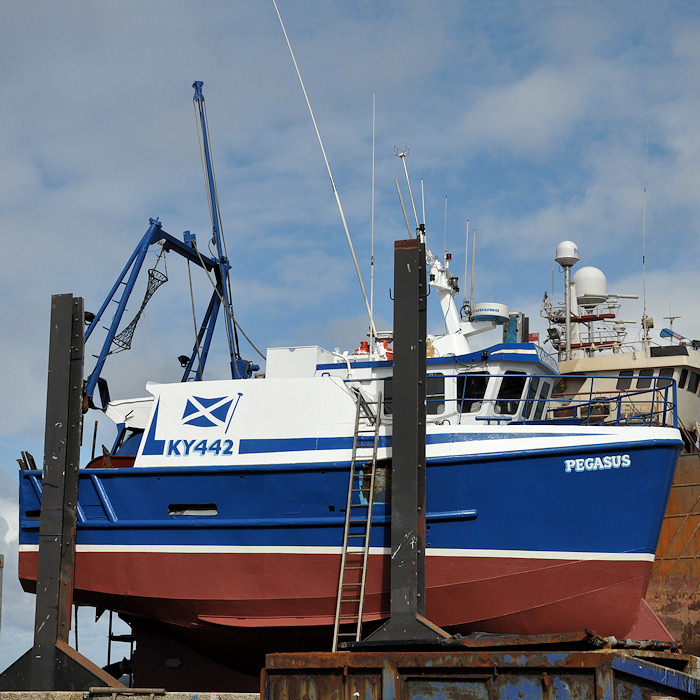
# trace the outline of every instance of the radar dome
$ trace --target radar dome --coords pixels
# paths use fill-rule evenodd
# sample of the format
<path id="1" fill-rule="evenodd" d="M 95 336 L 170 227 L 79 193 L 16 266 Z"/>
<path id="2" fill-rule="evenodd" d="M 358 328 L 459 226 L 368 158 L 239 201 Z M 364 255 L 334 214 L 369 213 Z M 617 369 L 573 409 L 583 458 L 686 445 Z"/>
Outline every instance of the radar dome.
<path id="1" fill-rule="evenodd" d="M 595 267 L 587 266 L 579 269 L 574 275 L 573 280 L 575 285 L 578 304 L 581 306 L 595 306 L 606 301 L 608 297 L 606 277 L 602 271 Z"/>
<path id="2" fill-rule="evenodd" d="M 578 262 L 580 258 L 578 249 L 575 243 L 571 241 L 562 241 L 557 247 L 555 261 L 563 267 L 573 266 Z"/>
<path id="3" fill-rule="evenodd" d="M 472 321 L 489 321 L 494 322 L 500 325 L 504 324 L 509 318 L 509 310 L 507 305 L 496 303 L 480 303 L 474 305 L 472 311 Z"/>

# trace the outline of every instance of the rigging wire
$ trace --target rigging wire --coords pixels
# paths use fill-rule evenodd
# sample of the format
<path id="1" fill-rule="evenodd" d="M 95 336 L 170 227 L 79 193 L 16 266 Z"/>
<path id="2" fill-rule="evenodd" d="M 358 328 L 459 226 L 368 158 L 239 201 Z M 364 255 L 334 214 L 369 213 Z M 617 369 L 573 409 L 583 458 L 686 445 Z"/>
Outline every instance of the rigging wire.
<path id="1" fill-rule="evenodd" d="M 349 247 L 364 300 L 369 317 L 371 332 L 376 336 L 376 330 L 368 298 L 365 289 L 354 248 L 350 235 L 337 188 L 336 187 L 323 143 L 315 118 L 308 95 L 284 24 L 279 10 L 277 5 L 276 0 L 272 1 L 279 20 L 307 105 L 318 141 L 320 146 L 339 212 L 347 241 Z"/>
<path id="2" fill-rule="evenodd" d="M 217 287 L 216 282 L 211 276 L 204 263 L 203 259 L 196 243 L 196 241 L 192 241 L 192 244 L 195 251 L 207 276 L 223 307 L 237 329 L 241 333 L 251 346 L 260 356 L 264 360 L 266 360 L 266 356 L 262 353 L 248 336 L 233 315 L 230 309 L 226 307 L 225 301 L 222 296 Z"/>
<path id="3" fill-rule="evenodd" d="M 219 202 L 213 158 L 211 158 L 212 176 L 214 183 L 215 196 L 214 201 L 216 202 L 219 226 L 220 239 L 227 266 L 230 268 L 230 258 L 227 249 L 227 245 L 223 230 L 222 218 L 219 206 Z M 235 341 L 235 347 L 239 349 L 239 340 L 237 334 L 238 325 L 236 322 L 232 303 L 233 297 L 230 276 L 226 275 L 226 282 L 228 294 L 228 299 L 231 300 L 230 316 L 233 323 L 233 333 Z M 207 132 L 211 134 L 208 125 L 208 117 L 206 101 L 202 102 L 205 121 L 207 128 Z M 210 135 L 210 151 L 212 150 L 211 139 Z M 209 245 L 211 250 L 211 243 L 214 241 L 210 241 Z"/>
<path id="4" fill-rule="evenodd" d="M 196 316 L 195 304 L 190 261 L 187 261 L 188 274 L 190 293 L 192 313 L 194 328 L 195 345 L 197 354 L 198 370 L 199 379 L 201 379 L 203 375 L 203 371 L 201 359 L 201 349 L 198 334 L 198 326 Z"/>
<path id="5" fill-rule="evenodd" d="M 207 173 L 206 163 L 203 152 L 204 131 L 210 134 L 208 123 L 208 118 L 206 102 L 203 98 L 201 102 L 202 125 L 197 117 L 197 107 L 193 101 L 200 153 L 200 158 L 202 165 L 207 195 L 208 205 L 213 227 L 218 235 L 226 265 L 230 265 L 223 228 L 218 196 L 213 158 L 210 158 L 211 176 L 211 186 Z M 232 294 L 229 275 L 222 275 L 225 279 L 227 286 L 226 290 L 229 302 L 222 295 L 217 293 L 221 303 L 233 325 L 225 324 L 228 345 L 232 357 L 241 358 L 237 351 L 239 344 L 237 333 L 238 326 L 232 306 Z M 245 336 L 247 340 L 256 351 L 264 357 L 251 341 Z M 211 247 L 216 238 L 209 239 L 209 249 L 211 253 Z M 212 258 L 220 258 L 218 249 L 216 255 L 212 254 Z M 212 152 L 211 138 L 208 146 Z M 197 250 L 199 256 L 201 261 L 201 256 Z"/>
<path id="6" fill-rule="evenodd" d="M 233 323 L 233 333 L 235 340 L 235 347 L 239 349 L 238 329 L 239 329 L 232 306 L 227 312 Z M 224 275 L 227 287 L 228 299 L 233 300 L 230 278 L 229 275 Z M 227 252 L 225 249 L 225 240 L 222 235 L 221 239 L 224 250 L 224 254 L 226 261 L 226 265 L 230 268 L 229 260 Z M 216 260 L 216 255 L 212 251 L 213 240 L 209 239 L 208 246 L 210 256 Z M 218 295 L 224 308 L 226 308 L 225 298 Z"/>

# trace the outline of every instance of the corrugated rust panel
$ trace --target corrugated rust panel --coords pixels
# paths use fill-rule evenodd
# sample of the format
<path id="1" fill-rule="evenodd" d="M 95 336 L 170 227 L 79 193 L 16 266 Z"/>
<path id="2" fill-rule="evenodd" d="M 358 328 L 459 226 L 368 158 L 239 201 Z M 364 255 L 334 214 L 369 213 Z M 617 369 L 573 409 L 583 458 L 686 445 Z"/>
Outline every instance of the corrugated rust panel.
<path id="1" fill-rule="evenodd" d="M 263 697 L 288 700 L 293 698 L 297 698 L 325 700 L 337 698 L 338 700 L 377 699 L 382 698 L 382 680 L 380 674 L 344 674 L 341 669 L 334 673 L 318 673 L 283 675 L 268 675 Z"/>
<path id="2" fill-rule="evenodd" d="M 681 455 L 678 463 L 657 548 L 656 559 L 646 598 L 648 602 L 686 653 L 700 654 L 700 602 L 697 597 L 700 590 L 700 497 L 700 454 Z"/>

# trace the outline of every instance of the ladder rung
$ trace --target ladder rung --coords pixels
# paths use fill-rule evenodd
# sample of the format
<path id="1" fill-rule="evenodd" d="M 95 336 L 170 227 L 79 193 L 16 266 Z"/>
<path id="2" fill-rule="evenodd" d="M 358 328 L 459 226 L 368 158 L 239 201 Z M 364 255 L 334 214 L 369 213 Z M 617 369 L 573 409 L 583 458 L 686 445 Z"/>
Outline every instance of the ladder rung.
<path id="1" fill-rule="evenodd" d="M 363 595 L 364 575 L 367 569 L 369 542 L 368 531 L 371 525 L 372 509 L 369 502 L 372 498 L 371 489 L 375 481 L 381 419 L 380 407 L 383 403 L 379 395 L 376 401 L 365 401 L 360 392 L 356 391 L 357 409 L 355 419 L 352 458 L 348 488 L 348 506 L 345 510 L 345 522 L 346 532 L 343 544 L 343 566 L 341 571 L 338 595 L 334 637 L 334 649 L 339 638 L 357 639 L 357 632 L 339 632 L 338 625 L 342 623 L 347 625 L 351 622 L 359 627 L 362 622 L 359 612 L 362 605 Z M 357 607 L 352 615 L 340 615 L 342 605 Z M 346 580 L 346 576 L 357 578 L 349 573 L 361 571 L 361 581 Z M 364 541 L 355 543 L 352 549 L 361 551 L 350 551 L 349 539 Z M 358 517 L 351 517 L 354 508 L 365 508 L 354 515 Z M 357 597 L 343 598 L 348 593 Z M 351 528 L 362 532 L 349 532 Z"/>

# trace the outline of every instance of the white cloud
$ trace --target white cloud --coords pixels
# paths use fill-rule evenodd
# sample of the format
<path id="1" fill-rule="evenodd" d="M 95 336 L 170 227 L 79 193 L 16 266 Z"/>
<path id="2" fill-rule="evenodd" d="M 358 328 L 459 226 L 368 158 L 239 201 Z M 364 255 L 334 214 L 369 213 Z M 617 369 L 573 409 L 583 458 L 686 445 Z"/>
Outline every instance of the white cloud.
<path id="1" fill-rule="evenodd" d="M 492 149 L 505 150 L 514 157 L 551 155 L 552 151 L 559 146 L 583 116 L 582 108 L 586 101 L 584 82 L 587 74 L 565 73 L 550 67 L 541 67 L 516 83 L 489 92 L 480 98 L 467 114 L 464 126 L 469 141 L 477 150 Z"/>

